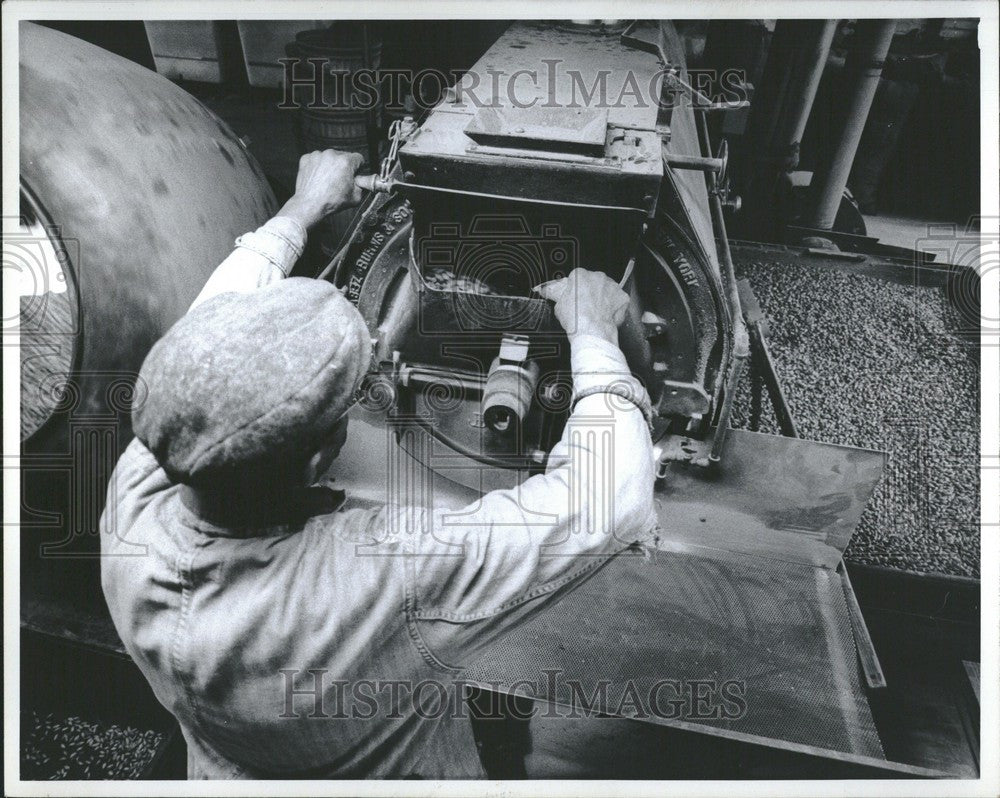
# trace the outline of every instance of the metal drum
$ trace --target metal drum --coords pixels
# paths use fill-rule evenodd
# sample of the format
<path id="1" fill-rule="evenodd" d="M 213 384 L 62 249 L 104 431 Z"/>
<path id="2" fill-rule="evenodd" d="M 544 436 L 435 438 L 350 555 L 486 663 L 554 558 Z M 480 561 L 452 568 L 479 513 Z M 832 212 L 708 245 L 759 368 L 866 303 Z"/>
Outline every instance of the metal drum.
<path id="1" fill-rule="evenodd" d="M 131 437 L 130 410 L 145 392 L 134 380 L 148 349 L 187 309 L 214 268 L 231 252 L 235 237 L 263 223 L 276 209 L 275 198 L 258 164 L 229 127 L 189 94 L 154 72 L 73 37 L 33 24 L 23 22 L 20 28 L 20 154 L 23 226 L 19 247 L 56 252 L 67 291 L 56 293 L 41 288 L 21 300 L 21 317 L 15 324 L 23 352 L 35 358 L 23 374 L 22 513 L 22 571 L 25 605 L 57 596 L 99 598 L 97 527 L 111 469 Z"/>

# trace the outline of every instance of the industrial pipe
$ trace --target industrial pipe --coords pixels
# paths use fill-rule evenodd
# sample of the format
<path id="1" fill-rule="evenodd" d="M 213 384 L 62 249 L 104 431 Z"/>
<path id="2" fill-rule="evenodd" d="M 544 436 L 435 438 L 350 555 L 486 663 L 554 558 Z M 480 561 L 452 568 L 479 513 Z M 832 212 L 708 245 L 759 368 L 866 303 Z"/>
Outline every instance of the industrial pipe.
<path id="1" fill-rule="evenodd" d="M 761 108 L 765 117 L 762 121 L 767 147 L 763 156 L 772 158 L 783 166 L 785 172 L 797 168 L 799 148 L 832 44 L 838 20 L 783 20 L 777 22 L 760 93 L 766 93 L 769 86 L 775 86 L 777 93 L 773 106 Z"/>
<path id="2" fill-rule="evenodd" d="M 755 227 L 772 221 L 773 201 L 780 175 L 798 168 L 800 145 L 837 28 L 838 20 L 780 20 L 776 24 L 761 82 L 752 102 L 748 127 L 749 151 L 756 160 L 756 166 L 742 190 L 748 201 L 745 206 L 749 213 L 746 224 Z"/>
<path id="3" fill-rule="evenodd" d="M 888 54 L 895 29 L 895 20 L 858 20 L 855 34 L 856 44 L 848 56 L 845 66 L 845 79 L 852 82 L 841 129 L 836 136 L 836 147 L 830 160 L 815 173 L 811 185 L 811 213 L 806 223 L 814 228 L 832 229 L 880 79 L 884 62 Z"/>

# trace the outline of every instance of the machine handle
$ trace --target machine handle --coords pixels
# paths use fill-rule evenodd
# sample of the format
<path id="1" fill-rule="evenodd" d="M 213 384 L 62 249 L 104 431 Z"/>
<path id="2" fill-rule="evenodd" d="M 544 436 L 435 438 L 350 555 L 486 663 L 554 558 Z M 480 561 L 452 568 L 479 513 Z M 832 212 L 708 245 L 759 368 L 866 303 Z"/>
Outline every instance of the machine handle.
<path id="1" fill-rule="evenodd" d="M 354 177 L 354 184 L 359 188 L 365 191 L 372 192 L 389 192 L 393 185 L 394 181 L 390 179 L 384 179 L 378 174 L 372 174 L 370 175 L 359 175 Z"/>
<path id="2" fill-rule="evenodd" d="M 397 161 L 399 148 L 405 139 L 412 135 L 417 126 L 412 117 L 406 117 L 401 120 L 396 120 L 390 125 L 388 136 L 390 144 L 388 154 L 383 158 L 378 174 L 354 177 L 355 185 L 363 190 L 371 192 L 390 192 L 395 182 L 390 176 Z"/>

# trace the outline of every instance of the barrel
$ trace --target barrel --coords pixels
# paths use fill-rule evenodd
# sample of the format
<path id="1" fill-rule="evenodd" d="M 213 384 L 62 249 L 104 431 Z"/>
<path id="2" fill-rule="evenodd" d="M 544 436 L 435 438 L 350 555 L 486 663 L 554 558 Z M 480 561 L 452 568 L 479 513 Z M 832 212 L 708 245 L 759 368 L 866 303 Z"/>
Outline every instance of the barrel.
<path id="1" fill-rule="evenodd" d="M 379 107 L 369 108 L 361 100 L 369 102 L 370 98 L 359 97 L 351 90 L 349 81 L 334 82 L 332 75 L 349 75 L 364 68 L 377 69 L 381 60 L 382 42 L 360 22 L 341 22 L 324 29 L 312 29 L 299 32 L 286 49 L 290 57 L 298 59 L 297 75 L 311 74 L 312 67 L 305 64 L 306 59 L 322 59 L 324 76 L 322 103 L 309 105 L 306 101 L 311 95 L 297 90 L 294 95 L 299 104 L 298 121 L 298 142 L 301 152 L 329 149 L 361 153 L 370 162 L 369 135 L 380 138 L 381 112 Z"/>
<path id="2" fill-rule="evenodd" d="M 314 74 L 306 59 L 323 59 L 324 76 L 322 107 L 309 107 L 306 101 L 310 95 L 297 88 L 293 95 L 299 104 L 298 119 L 298 141 L 301 152 L 330 149 L 361 154 L 365 159 L 365 173 L 373 170 L 368 135 L 373 134 L 381 145 L 381 108 L 356 107 L 355 99 L 361 99 L 351 89 L 349 80 L 335 80 L 335 76 L 346 76 L 365 68 L 377 70 L 381 62 L 382 44 L 375 31 L 366 28 L 363 22 L 337 22 L 328 28 L 300 31 L 286 49 L 288 56 L 297 59 L 296 72 L 299 77 Z M 355 214 L 354 208 L 330 215 L 318 232 L 321 249 L 330 257 L 337 252 Z"/>
<path id="3" fill-rule="evenodd" d="M 363 22 L 337 22 L 328 28 L 306 30 L 296 34 L 295 44 L 302 57 L 307 58 L 321 57 L 328 59 L 328 71 L 353 72 L 366 67 L 377 69 L 381 64 L 382 42 L 375 33 L 370 33 L 367 44 L 368 50 L 366 57 Z"/>
<path id="4" fill-rule="evenodd" d="M 314 93 L 310 88 L 299 85 L 294 86 L 292 94 L 299 107 L 304 107 L 312 100 L 320 100 L 324 108 L 359 109 L 369 98 L 354 91 L 351 82 L 347 77 L 365 68 L 377 70 L 381 64 L 382 43 L 372 31 L 366 36 L 365 23 L 341 22 L 324 29 L 311 29 L 297 33 L 294 41 L 285 46 L 288 57 L 295 59 L 294 74 L 298 80 L 308 80 L 318 68 L 323 70 L 323 90 L 321 98 L 314 98 Z"/>
<path id="5" fill-rule="evenodd" d="M 346 151 L 358 152 L 368 159 L 368 143 L 369 115 L 367 111 L 343 110 L 338 109 L 325 112 L 318 112 L 302 109 L 299 116 L 300 149 L 304 152 L 330 148 Z"/>

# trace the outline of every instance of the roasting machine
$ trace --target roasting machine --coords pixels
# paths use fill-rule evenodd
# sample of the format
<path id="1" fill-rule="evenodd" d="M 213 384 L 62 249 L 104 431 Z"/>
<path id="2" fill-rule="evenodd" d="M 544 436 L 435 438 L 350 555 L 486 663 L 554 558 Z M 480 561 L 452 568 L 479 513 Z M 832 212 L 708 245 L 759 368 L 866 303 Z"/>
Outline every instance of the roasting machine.
<path id="1" fill-rule="evenodd" d="M 408 119 L 395 127 L 384 172 L 366 184 L 380 191 L 367 205 L 327 274 L 362 311 L 375 341 L 375 364 L 365 392 L 394 416 L 422 424 L 444 448 L 488 470 L 488 485 L 511 484 L 545 467 L 546 454 L 560 435 L 571 395 L 567 341 L 548 304 L 533 289 L 580 266 L 605 271 L 632 299 L 619 337 L 630 367 L 647 388 L 656 410 L 655 436 L 664 462 L 679 460 L 708 468 L 722 459 L 732 393 L 747 355 L 747 339 L 728 250 L 719 210 L 726 158 L 705 155 L 706 126 L 683 87 L 674 52 L 680 43 L 651 24 L 580 25 L 566 24 L 518 24 L 509 29 L 419 125 Z M 544 63 L 552 72 L 519 82 L 509 80 L 523 64 Z M 597 85 L 604 102 L 585 98 Z"/>
<path id="2" fill-rule="evenodd" d="M 673 716 L 625 714 L 615 733 L 638 747 L 650 724 L 827 763 L 833 775 L 926 773 L 888 760 L 866 697 L 879 683 L 878 664 L 841 564 L 842 553 L 883 469 L 880 453 L 729 429 L 729 410 L 751 348 L 723 219 L 730 197 L 726 143 L 710 140 L 708 118 L 727 111 L 688 85 L 682 42 L 669 22 L 515 22 L 425 117 L 394 124 L 386 158 L 338 251 L 320 272 L 357 306 L 372 333 L 373 356 L 343 450 L 331 475 L 350 503 L 421 501 L 457 508 L 542 470 L 570 412 L 572 389 L 567 338 L 535 288 L 580 266 L 605 271 L 631 298 L 619 339 L 630 370 L 645 384 L 653 403 L 660 537 L 655 552 L 625 553 L 559 601 L 547 616 L 486 654 L 468 673 L 469 680 L 511 697 L 542 672 L 559 670 L 591 696 L 605 679 L 648 692 L 659 679 L 740 684 L 746 707 L 740 716 L 716 713 L 717 693 Z M 129 408 L 143 396 L 133 380 L 148 348 L 183 311 L 238 236 L 275 212 L 275 200 L 254 158 L 229 129 L 181 89 L 135 65 L 51 30 L 24 24 L 21 36 L 21 177 L 25 207 L 59 253 L 69 287 L 63 321 L 21 333 L 31 363 L 21 401 L 41 409 L 24 433 L 22 464 L 22 613 L 24 626 L 114 649 L 108 630 L 80 608 L 99 605 L 96 525 L 110 468 L 130 437 Z M 568 741 L 557 762 L 536 760 L 533 774 L 587 774 L 587 750 L 610 726 L 578 719 L 569 724 L 541 720 L 533 726 L 538 757 L 548 733 Z M 572 703 L 562 684 L 527 697 L 555 705 Z M 116 113 L 88 113 L 82 126 L 64 110 L 82 104 Z M 623 715 L 614 692 L 589 714 Z M 79 67 L 72 76 L 58 66 L 76 53 Z M 535 80 L 510 78 L 526 67 L 539 68 Z"/>

